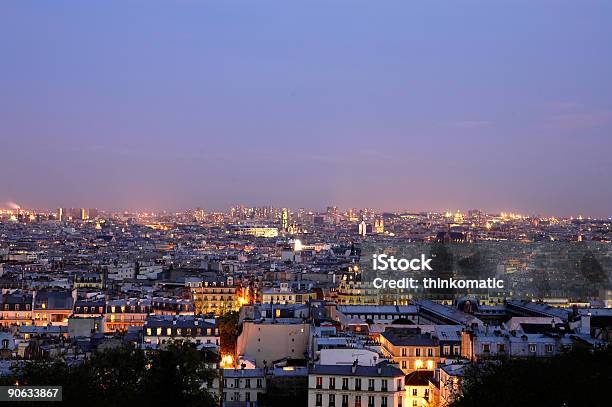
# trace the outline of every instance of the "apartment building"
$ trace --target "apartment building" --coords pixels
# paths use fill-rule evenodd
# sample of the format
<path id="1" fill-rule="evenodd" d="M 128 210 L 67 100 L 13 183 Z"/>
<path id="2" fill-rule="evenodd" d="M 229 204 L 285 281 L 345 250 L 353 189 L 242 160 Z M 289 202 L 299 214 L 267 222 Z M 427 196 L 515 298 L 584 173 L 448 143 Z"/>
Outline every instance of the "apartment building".
<path id="1" fill-rule="evenodd" d="M 190 342 L 198 345 L 203 344 L 212 347 L 218 347 L 220 339 L 219 330 L 214 320 L 206 320 L 200 317 L 181 315 L 172 316 L 168 315 L 150 315 L 144 323 L 144 343 L 146 344 L 162 347 L 174 341 L 183 342 Z"/>
<path id="2" fill-rule="evenodd" d="M 383 354 L 394 362 L 397 363 L 404 373 L 408 374 L 416 370 L 427 370 L 432 371 L 437 367 L 440 360 L 440 348 L 438 339 L 427 333 L 423 334 L 418 330 L 407 328 L 394 328 L 390 327 L 380 334 L 379 339 L 382 349 Z"/>
<path id="3" fill-rule="evenodd" d="M 190 283 L 190 289 L 196 314 L 203 314 L 212 313 L 218 316 L 230 311 L 235 311 L 239 309 L 238 304 L 237 288 L 232 277 L 215 276 L 213 277 L 205 277 L 202 281 L 195 283 Z"/>
<path id="4" fill-rule="evenodd" d="M 250 406 L 256 406 L 259 395 L 265 392 L 266 386 L 266 378 L 264 373 L 264 369 L 258 368 L 253 369 L 222 369 L 222 406 L 230 405 L 235 406 L 239 405 Z"/>
<path id="5" fill-rule="evenodd" d="M 351 365 L 316 365 L 310 368 L 308 376 L 308 407 L 403 407 L 405 394 L 404 379 L 404 373 L 399 369 L 387 363 L 383 362 L 375 366 L 360 366 L 355 363 Z"/>

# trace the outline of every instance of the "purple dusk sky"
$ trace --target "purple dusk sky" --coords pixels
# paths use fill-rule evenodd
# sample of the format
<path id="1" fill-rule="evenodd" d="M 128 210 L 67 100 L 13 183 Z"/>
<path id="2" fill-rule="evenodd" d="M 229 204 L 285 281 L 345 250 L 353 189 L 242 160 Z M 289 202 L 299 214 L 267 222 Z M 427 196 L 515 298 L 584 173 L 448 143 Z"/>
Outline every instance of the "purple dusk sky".
<path id="1" fill-rule="evenodd" d="M 224 208 L 233 203 L 318 208 L 328 206 L 418 210 L 471 209 L 562 215 L 612 216 L 612 1 L 489 1 L 360 1 L 356 0 L 312 1 L 41 1 L 3 0 L 0 12 L 0 168 L 2 175 L 0 206 L 10 201 L 32 208 L 87 207 L 139 209 Z"/>

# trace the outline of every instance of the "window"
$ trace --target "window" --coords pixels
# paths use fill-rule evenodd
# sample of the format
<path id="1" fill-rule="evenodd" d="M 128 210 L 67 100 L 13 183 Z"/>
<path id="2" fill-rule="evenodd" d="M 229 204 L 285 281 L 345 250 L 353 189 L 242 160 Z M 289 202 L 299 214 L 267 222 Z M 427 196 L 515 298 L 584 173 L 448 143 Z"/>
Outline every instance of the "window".
<path id="1" fill-rule="evenodd" d="M 401 391 L 402 389 L 402 381 L 403 381 L 402 379 L 398 379 L 397 382 L 397 391 Z"/>
<path id="2" fill-rule="evenodd" d="M 412 406 L 415 407 L 417 407 L 417 400 L 413 400 Z"/>
<path id="3" fill-rule="evenodd" d="M 249 388 L 251 387 L 250 384 L 250 379 L 245 379 L 245 388 Z"/>
<path id="4" fill-rule="evenodd" d="M 505 351 L 505 344 L 501 343 L 497 345 L 498 351 L 498 353 L 504 353 Z"/>
<path id="5" fill-rule="evenodd" d="M 450 355 L 450 347 L 449 345 L 445 345 L 443 348 L 443 354 L 446 356 Z"/>
<path id="6" fill-rule="evenodd" d="M 402 348 L 401 351 L 401 355 L 402 357 L 406 357 L 407 355 L 407 350 L 406 348 Z"/>
<path id="7" fill-rule="evenodd" d="M 329 379 L 329 389 L 335 389 L 335 378 L 331 377 Z"/>
<path id="8" fill-rule="evenodd" d="M 251 401 L 250 392 L 246 392 L 245 396 L 245 400 L 246 402 L 250 402 Z"/>
<path id="9" fill-rule="evenodd" d="M 257 379 L 257 388 L 262 388 L 262 379 Z"/>
<path id="10" fill-rule="evenodd" d="M 322 406 L 322 394 L 318 393 L 315 396 L 315 406 L 319 406 L 318 407 Z"/>
<path id="11" fill-rule="evenodd" d="M 387 396 L 382 396 L 381 399 L 381 407 L 387 407 Z"/>
<path id="12" fill-rule="evenodd" d="M 334 394 L 330 394 L 329 397 L 329 404 L 328 402 L 329 407 L 334 407 L 335 405 L 335 396 Z"/>
<path id="13" fill-rule="evenodd" d="M 537 349 L 537 345 L 535 344 L 529 344 L 529 352 L 532 353 L 536 353 Z"/>
<path id="14" fill-rule="evenodd" d="M 429 357 L 433 357 L 433 348 L 428 348 L 427 351 L 427 356 Z"/>
<path id="15" fill-rule="evenodd" d="M 398 401 L 398 406 L 396 407 L 403 407 L 403 400 L 402 396 L 399 396 Z"/>
<path id="16" fill-rule="evenodd" d="M 405 360 L 404 359 L 401 363 L 402 369 L 407 369 L 407 361 Z"/>
<path id="17" fill-rule="evenodd" d="M 421 352 L 420 353 L 420 348 L 416 348 L 415 351 L 415 356 L 419 357 Z"/>
<path id="18" fill-rule="evenodd" d="M 374 383 L 374 379 L 368 379 L 368 391 L 374 391 L 375 387 Z"/>
<path id="19" fill-rule="evenodd" d="M 360 395 L 356 395 L 355 398 L 355 403 L 354 407 L 361 407 L 361 397 Z"/>
<path id="20" fill-rule="evenodd" d="M 489 353 L 490 351 L 490 344 L 488 343 L 483 343 L 482 346 L 482 351 L 485 353 Z"/>
<path id="21" fill-rule="evenodd" d="M 547 344 L 546 343 L 545 348 L 546 353 L 552 353 L 553 351 L 553 345 L 551 344 Z"/>
<path id="22" fill-rule="evenodd" d="M 368 407 L 374 407 L 375 405 L 374 400 L 374 396 L 368 396 Z"/>
<path id="23" fill-rule="evenodd" d="M 453 351 L 454 355 L 459 355 L 460 353 L 460 345 L 454 345 L 453 347 Z"/>
<path id="24" fill-rule="evenodd" d="M 355 390 L 360 391 L 361 389 L 361 380 L 360 378 L 356 378 L 355 381 Z"/>
<path id="25" fill-rule="evenodd" d="M 381 382 L 381 391 L 388 391 L 388 381 L 387 379 L 383 379 Z"/>
<path id="26" fill-rule="evenodd" d="M 343 396 L 342 394 L 342 407 L 348 407 L 348 395 L 344 394 Z"/>
<path id="27" fill-rule="evenodd" d="M 342 390 L 347 390 L 349 389 L 348 384 L 348 378 L 342 378 Z"/>
<path id="28" fill-rule="evenodd" d="M 412 396 L 415 397 L 419 396 L 418 395 L 418 390 L 417 388 L 413 388 L 412 392 Z"/>
<path id="29" fill-rule="evenodd" d="M 234 379 L 234 386 L 235 388 L 239 388 L 240 387 L 239 384 L 240 380 L 238 379 Z"/>

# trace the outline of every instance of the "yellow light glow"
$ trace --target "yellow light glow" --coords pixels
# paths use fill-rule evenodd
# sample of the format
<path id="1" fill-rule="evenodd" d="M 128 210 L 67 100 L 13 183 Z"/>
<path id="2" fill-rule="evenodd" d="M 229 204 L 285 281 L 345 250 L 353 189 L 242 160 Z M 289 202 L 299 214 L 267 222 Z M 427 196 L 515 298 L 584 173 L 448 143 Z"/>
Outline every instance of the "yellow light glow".
<path id="1" fill-rule="evenodd" d="M 419 359 L 417 359 L 415 363 L 415 368 L 418 369 L 419 369 L 423 368 L 423 361 Z"/>
<path id="2" fill-rule="evenodd" d="M 223 356 L 221 362 L 221 367 L 232 367 L 233 365 L 234 359 L 233 361 L 233 356 L 229 354 L 227 354 Z"/>
<path id="3" fill-rule="evenodd" d="M 428 360 L 427 363 L 427 369 L 429 370 L 433 370 L 434 366 L 434 362 L 432 360 Z"/>

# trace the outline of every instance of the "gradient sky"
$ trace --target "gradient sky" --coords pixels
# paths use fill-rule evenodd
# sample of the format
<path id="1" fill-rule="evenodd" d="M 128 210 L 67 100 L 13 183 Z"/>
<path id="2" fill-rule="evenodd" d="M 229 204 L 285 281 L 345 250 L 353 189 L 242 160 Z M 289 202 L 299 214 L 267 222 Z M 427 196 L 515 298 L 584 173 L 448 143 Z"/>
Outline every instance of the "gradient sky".
<path id="1" fill-rule="evenodd" d="M 511 210 L 538 214 L 612 216 L 612 1 L 450 1 L 262 1 L 42 1 L 5 0 L 0 7 L 0 205 L 11 200 L 27 207 L 76 207 L 176 209 L 200 206 L 221 209 L 233 203 L 318 208 L 328 205 L 418 210 L 468 209 Z"/>

